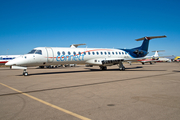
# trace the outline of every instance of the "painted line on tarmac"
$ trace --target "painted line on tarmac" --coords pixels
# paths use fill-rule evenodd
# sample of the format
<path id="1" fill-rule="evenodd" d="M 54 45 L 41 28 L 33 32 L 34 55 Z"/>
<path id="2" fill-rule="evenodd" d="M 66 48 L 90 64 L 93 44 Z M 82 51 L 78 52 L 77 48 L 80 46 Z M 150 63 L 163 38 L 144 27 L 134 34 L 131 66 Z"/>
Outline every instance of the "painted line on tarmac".
<path id="1" fill-rule="evenodd" d="M 72 112 L 65 109 L 61 108 L 57 106 L 47 102 L 35 97 L 30 95 L 26 93 L 24 93 L 21 91 L 11 87 L 2 83 L 0 83 L 1 85 L 13 90 L 28 97 L 42 103 L 56 109 L 68 114 L 73 116 L 82 120 L 92 120 L 88 118 L 87 118 Z"/>

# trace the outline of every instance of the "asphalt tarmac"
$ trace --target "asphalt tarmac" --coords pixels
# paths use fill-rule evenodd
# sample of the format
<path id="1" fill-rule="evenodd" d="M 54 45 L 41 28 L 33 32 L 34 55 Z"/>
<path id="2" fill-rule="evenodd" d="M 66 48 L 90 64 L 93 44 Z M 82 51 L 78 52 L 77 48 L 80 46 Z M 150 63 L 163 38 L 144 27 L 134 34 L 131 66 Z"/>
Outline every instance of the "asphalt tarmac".
<path id="1" fill-rule="evenodd" d="M 140 63 L 135 63 L 131 65 L 125 63 L 126 71 L 119 71 L 118 66 L 114 66 L 108 67 L 108 70 L 102 71 L 97 67 L 85 67 L 81 65 L 75 67 L 44 69 L 40 69 L 33 67 L 28 68 L 29 76 L 23 76 L 22 74 L 23 70 L 12 70 L 7 67 L 0 67 L 0 120 L 180 120 L 180 63 L 158 63 L 150 65 L 150 64 L 141 65 Z"/>

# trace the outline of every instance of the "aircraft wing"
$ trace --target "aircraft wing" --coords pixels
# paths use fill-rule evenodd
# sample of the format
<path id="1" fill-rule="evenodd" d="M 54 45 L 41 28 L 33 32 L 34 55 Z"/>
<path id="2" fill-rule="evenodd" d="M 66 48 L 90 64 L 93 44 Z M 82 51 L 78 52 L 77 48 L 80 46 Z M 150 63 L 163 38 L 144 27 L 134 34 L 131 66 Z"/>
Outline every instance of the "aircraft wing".
<path id="1" fill-rule="evenodd" d="M 141 57 L 139 58 L 125 58 L 124 61 L 130 61 L 134 62 L 135 61 L 144 60 L 150 57 Z"/>
<path id="2" fill-rule="evenodd" d="M 85 43 L 83 44 L 73 44 L 69 46 L 72 48 L 78 48 L 76 47 L 83 45 L 87 45 Z"/>
<path id="3" fill-rule="evenodd" d="M 173 55 L 169 56 L 158 56 L 161 58 L 175 58 L 175 56 Z"/>
<path id="4" fill-rule="evenodd" d="M 143 60 L 145 61 L 141 60 L 143 61 L 138 61 L 141 62 L 145 63 L 152 62 L 157 62 L 161 60 Z"/>
<path id="5" fill-rule="evenodd" d="M 102 63 L 103 65 L 108 64 L 113 64 L 111 65 L 120 64 L 118 63 L 122 61 L 127 62 L 132 62 L 130 61 L 135 62 L 137 61 L 138 63 L 138 60 L 143 60 L 147 59 L 143 57 L 140 58 L 111 58 L 104 60 L 102 60 Z"/>

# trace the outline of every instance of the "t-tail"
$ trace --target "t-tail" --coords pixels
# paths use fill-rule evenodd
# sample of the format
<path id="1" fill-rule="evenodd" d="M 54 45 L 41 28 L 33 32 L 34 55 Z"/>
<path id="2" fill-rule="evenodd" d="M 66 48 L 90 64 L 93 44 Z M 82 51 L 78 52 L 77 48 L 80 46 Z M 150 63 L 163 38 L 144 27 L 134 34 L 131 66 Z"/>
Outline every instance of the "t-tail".
<path id="1" fill-rule="evenodd" d="M 140 41 L 143 40 L 143 42 L 141 46 L 139 47 L 134 48 L 130 49 L 121 49 L 127 52 L 131 55 L 131 57 L 135 58 L 142 57 L 146 56 L 148 54 L 149 40 L 157 38 L 162 38 L 167 37 L 165 35 L 163 36 L 159 36 L 145 37 L 137 39 L 136 40 L 136 41 Z"/>
<path id="2" fill-rule="evenodd" d="M 155 57 L 159 57 L 158 51 L 159 52 L 165 52 L 165 50 L 157 50 L 155 51 L 151 51 L 156 53 L 152 56 Z"/>

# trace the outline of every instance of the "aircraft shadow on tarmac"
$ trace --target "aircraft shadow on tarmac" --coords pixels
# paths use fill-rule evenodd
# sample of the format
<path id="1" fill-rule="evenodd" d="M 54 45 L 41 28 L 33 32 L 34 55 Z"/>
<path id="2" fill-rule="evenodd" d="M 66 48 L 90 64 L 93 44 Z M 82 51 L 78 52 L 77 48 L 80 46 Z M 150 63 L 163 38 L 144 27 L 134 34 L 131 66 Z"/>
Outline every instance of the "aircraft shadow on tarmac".
<path id="1" fill-rule="evenodd" d="M 180 72 L 179 70 L 173 70 L 173 72 Z"/>
<path id="2" fill-rule="evenodd" d="M 3 96 L 12 95 L 26 93 L 32 93 L 45 91 L 54 90 L 66 89 L 71 88 L 83 87 L 97 85 L 112 83 L 117 82 L 125 81 L 129 81 L 138 79 L 139 81 L 139 79 L 148 78 L 162 76 L 167 75 L 174 74 L 176 73 L 172 73 L 173 72 L 169 73 L 166 73 L 155 75 L 144 76 L 132 78 L 120 79 L 108 81 L 93 83 L 82 84 L 69 86 L 65 86 L 54 88 L 42 89 L 29 91 L 19 92 L 10 93 L 4 94 L 0 94 L 0 96 Z M 59 73 L 58 71 L 57 73 Z"/>
<path id="3" fill-rule="evenodd" d="M 85 68 L 85 70 L 73 71 L 68 71 L 54 72 L 50 72 L 36 73 L 28 74 L 28 76 L 41 75 L 56 74 L 61 74 L 70 73 L 74 73 L 89 72 L 99 72 L 114 71 L 119 71 L 119 69 L 118 68 L 116 69 L 108 69 L 103 71 L 99 69 Z M 156 70 L 158 69 L 154 70 L 144 70 L 140 69 L 142 70 L 136 70 L 144 67 L 138 66 L 136 67 L 126 68 L 126 71 L 120 71 L 121 72 L 136 71 L 167 71 L 165 70 Z M 24 76 L 22 75 L 16 75 L 19 76 Z"/>

